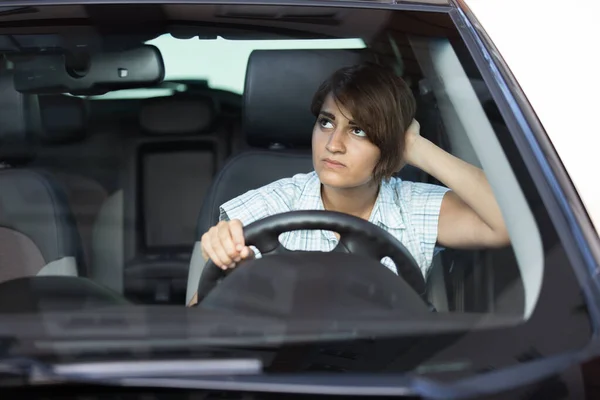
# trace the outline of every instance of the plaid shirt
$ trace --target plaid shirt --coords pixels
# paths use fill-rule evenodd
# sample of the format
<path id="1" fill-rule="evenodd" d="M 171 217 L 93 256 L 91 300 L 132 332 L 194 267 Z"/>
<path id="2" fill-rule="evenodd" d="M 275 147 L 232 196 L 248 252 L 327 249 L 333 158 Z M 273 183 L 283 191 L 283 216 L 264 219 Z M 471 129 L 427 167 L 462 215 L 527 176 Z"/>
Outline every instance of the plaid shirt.
<path id="1" fill-rule="evenodd" d="M 402 243 L 414 257 L 426 277 L 433 258 L 437 239 L 438 218 L 443 197 L 449 189 L 436 185 L 404 181 L 398 178 L 392 178 L 387 182 L 383 181 L 369 221 L 388 232 Z M 244 226 L 271 215 L 292 211 L 305 210 L 324 210 L 321 198 L 321 184 L 315 171 L 307 174 L 298 174 L 290 178 L 285 178 L 246 193 L 227 202 L 220 207 L 220 220 L 239 219 Z M 336 246 L 338 241 L 333 232 L 314 230 L 286 232 L 279 237 L 283 246 L 291 250 L 316 251 L 330 251 Z M 387 257 L 380 261 L 392 271 L 397 273 L 394 263 Z M 258 250 L 253 250 L 260 256 Z"/>

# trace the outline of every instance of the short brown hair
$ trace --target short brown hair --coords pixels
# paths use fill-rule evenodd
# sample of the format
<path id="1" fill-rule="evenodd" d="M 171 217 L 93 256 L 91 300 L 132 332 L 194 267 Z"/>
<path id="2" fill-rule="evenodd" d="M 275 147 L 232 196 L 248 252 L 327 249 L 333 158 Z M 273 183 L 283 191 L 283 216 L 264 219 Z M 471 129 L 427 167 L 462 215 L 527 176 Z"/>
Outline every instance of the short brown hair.
<path id="1" fill-rule="evenodd" d="M 348 110 L 352 115 L 353 119 L 366 133 L 370 141 L 379 148 L 381 155 L 373 173 L 373 178 L 379 182 L 383 179 L 388 179 L 399 169 L 405 146 L 405 133 L 413 119 L 416 111 L 416 101 L 408 84 L 390 68 L 372 63 L 365 63 L 339 69 L 323 82 L 315 94 L 311 106 L 311 111 L 315 117 L 318 117 L 326 97 L 331 93 L 336 102 Z"/>

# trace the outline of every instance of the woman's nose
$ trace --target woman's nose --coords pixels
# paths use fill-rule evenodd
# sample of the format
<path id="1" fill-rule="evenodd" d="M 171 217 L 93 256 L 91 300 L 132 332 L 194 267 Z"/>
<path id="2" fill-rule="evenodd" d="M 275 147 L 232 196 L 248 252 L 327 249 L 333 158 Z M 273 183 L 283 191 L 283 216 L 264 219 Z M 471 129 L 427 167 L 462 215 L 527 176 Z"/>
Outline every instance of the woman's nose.
<path id="1" fill-rule="evenodd" d="M 345 150 L 344 139 L 344 135 L 342 131 L 337 128 L 330 136 L 327 142 L 326 148 L 329 152 L 336 153 L 343 153 Z"/>

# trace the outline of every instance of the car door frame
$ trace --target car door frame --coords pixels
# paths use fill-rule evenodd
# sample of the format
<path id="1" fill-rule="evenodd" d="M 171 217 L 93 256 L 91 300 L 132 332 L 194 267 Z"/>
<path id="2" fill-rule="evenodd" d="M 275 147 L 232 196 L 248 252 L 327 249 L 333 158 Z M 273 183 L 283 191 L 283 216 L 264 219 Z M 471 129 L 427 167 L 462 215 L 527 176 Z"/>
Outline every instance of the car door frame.
<path id="1" fill-rule="evenodd" d="M 579 196 L 536 114 L 509 68 L 479 22 L 463 0 L 453 0 L 455 8 L 450 11 L 450 16 L 456 25 L 507 125 L 508 129 L 541 196 L 568 256 L 585 297 L 590 312 L 595 316 L 592 324 L 597 335 L 600 322 L 600 286 L 597 276 L 597 271 L 600 259 L 600 240 Z"/>

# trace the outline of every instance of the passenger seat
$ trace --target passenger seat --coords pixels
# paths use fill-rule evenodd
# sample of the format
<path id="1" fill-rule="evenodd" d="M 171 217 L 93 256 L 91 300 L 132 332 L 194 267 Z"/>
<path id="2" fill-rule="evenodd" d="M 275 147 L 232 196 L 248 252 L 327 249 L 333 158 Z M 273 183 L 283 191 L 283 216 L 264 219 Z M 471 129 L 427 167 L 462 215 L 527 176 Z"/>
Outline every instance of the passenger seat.
<path id="1" fill-rule="evenodd" d="M 25 167 L 34 157 L 33 136 L 41 131 L 41 124 L 37 115 L 38 105 L 36 96 L 23 95 L 14 89 L 12 75 L 5 70 L 0 77 L 0 166 L 0 282 L 22 277 L 40 275 L 57 275 L 76 276 L 82 274 L 84 262 L 75 221 L 60 183 L 47 171 Z"/>

